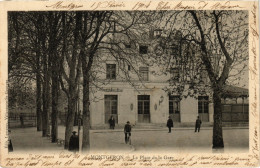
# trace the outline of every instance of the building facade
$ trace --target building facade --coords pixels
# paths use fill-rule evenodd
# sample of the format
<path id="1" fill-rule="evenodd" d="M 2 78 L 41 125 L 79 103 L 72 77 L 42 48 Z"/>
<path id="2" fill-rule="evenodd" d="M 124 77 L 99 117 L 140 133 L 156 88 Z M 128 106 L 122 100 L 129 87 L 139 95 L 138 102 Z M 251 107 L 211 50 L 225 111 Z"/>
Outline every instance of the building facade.
<path id="1" fill-rule="evenodd" d="M 124 125 L 128 120 L 131 123 L 136 125 L 141 124 L 148 124 L 165 125 L 169 115 L 177 125 L 193 125 L 198 115 L 199 115 L 203 123 L 207 123 L 211 124 L 213 121 L 213 104 L 209 95 L 205 94 L 200 95 L 196 98 L 190 97 L 185 98 L 176 93 L 167 91 L 165 88 L 170 88 L 169 80 L 172 79 L 178 80 L 180 74 L 173 69 L 168 74 L 158 74 L 160 67 L 158 66 L 146 66 L 142 64 L 136 65 L 134 70 L 132 66 L 127 66 L 127 72 L 131 77 L 131 81 L 129 81 L 124 78 L 125 74 L 114 59 L 109 57 L 111 56 L 102 53 L 106 58 L 102 64 L 104 72 L 100 69 L 99 76 L 100 79 L 105 81 L 105 84 L 100 87 L 92 86 L 91 88 L 92 92 L 90 96 L 91 102 L 90 101 L 91 123 L 91 127 L 98 127 L 108 125 L 108 120 L 112 115 L 115 119 L 117 125 Z M 137 74 L 133 71 L 138 71 Z"/>
<path id="2" fill-rule="evenodd" d="M 99 91 L 94 95 L 102 98 L 98 101 L 94 101 L 90 103 L 91 119 L 91 126 L 100 126 L 108 123 L 110 116 L 113 116 L 116 120 L 116 124 L 125 124 L 127 120 L 134 124 L 148 123 L 161 124 L 165 124 L 170 115 L 175 123 L 181 123 L 186 124 L 195 122 L 197 116 L 200 115 L 204 123 L 205 122 L 213 122 L 213 104 L 209 102 L 209 96 L 199 96 L 199 99 L 192 98 L 188 98 L 180 100 L 180 95 L 171 94 L 170 95 L 162 89 L 167 85 L 167 83 L 151 81 L 151 82 L 145 84 L 145 87 L 138 90 L 134 89 L 129 85 L 125 83 L 119 82 L 115 82 L 106 88 L 106 91 Z"/>
<path id="3" fill-rule="evenodd" d="M 101 56 L 95 61 L 99 63 L 94 70 L 98 75 L 98 79 L 103 82 L 91 86 L 91 92 L 90 99 L 91 127 L 98 127 L 108 125 L 108 120 L 112 115 L 115 119 L 117 125 L 124 125 L 128 120 L 132 124 L 138 125 L 147 124 L 163 125 L 164 126 L 169 116 L 174 120 L 175 125 L 186 126 L 193 126 L 198 115 L 204 124 L 212 125 L 214 108 L 212 97 L 210 92 L 196 93 L 195 97 L 188 96 L 186 97 L 181 96 L 178 92 L 170 91 L 166 88 L 170 88 L 170 82 L 177 82 L 182 75 L 177 68 L 172 68 L 166 73 L 162 73 L 162 66 L 158 65 L 149 65 L 136 61 L 136 64 L 124 65 L 109 53 L 101 52 L 97 53 Z M 136 45 L 137 54 L 146 55 L 150 52 L 154 52 L 154 46 L 150 45 L 150 43 L 142 42 Z M 204 84 L 208 84 L 209 80 L 206 71 L 201 71 L 200 77 Z M 128 42 L 125 46 L 125 50 L 132 47 Z M 225 112 L 230 113 L 226 109 Z M 246 114 L 248 117 L 248 109 Z M 188 85 L 183 87 L 189 87 Z"/>

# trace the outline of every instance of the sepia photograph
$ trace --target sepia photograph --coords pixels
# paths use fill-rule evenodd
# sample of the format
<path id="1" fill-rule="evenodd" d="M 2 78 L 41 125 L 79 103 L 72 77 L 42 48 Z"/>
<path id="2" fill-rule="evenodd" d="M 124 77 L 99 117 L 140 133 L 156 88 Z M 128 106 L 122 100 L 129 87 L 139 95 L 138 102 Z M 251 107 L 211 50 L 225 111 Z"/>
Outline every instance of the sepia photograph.
<path id="1" fill-rule="evenodd" d="M 248 65 L 248 11 L 237 10 L 227 11 L 222 10 L 210 11 L 35 11 L 30 12 L 16 11 L 8 11 L 8 126 L 10 142 L 9 152 L 24 152 L 30 150 L 67 150 L 73 152 L 98 151 L 149 152 L 155 150 L 174 152 L 178 151 L 193 152 L 203 151 L 208 152 L 221 149 L 225 152 L 248 152 L 249 146 L 249 137 L 248 124 L 249 120 Z"/>
<path id="2" fill-rule="evenodd" d="M 1 124 L 0 157 L 1 166 L 6 167 L 223 167 L 259 167 L 259 62 L 258 5 L 254 2 L 225 1 L 221 2 L 207 1 L 161 1 L 107 1 L 79 2 L 73 1 L 9 2 L 0 3 L 0 52 L 2 56 L 0 60 L 1 106 L 0 120 Z"/>

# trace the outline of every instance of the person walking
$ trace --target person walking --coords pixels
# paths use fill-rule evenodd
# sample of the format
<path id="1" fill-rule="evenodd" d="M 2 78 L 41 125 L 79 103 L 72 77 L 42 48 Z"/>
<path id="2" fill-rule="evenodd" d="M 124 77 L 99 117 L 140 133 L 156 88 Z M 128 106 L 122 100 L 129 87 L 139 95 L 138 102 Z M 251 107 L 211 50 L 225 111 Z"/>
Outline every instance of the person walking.
<path id="1" fill-rule="evenodd" d="M 171 129 L 173 126 L 173 121 L 169 115 L 167 122 L 167 126 L 169 130 L 168 134 L 169 133 L 171 133 Z"/>
<path id="2" fill-rule="evenodd" d="M 198 133 L 200 131 L 200 127 L 202 122 L 201 121 L 199 116 L 198 115 L 196 122 L 195 127 L 195 131 L 196 133 L 198 129 Z"/>
<path id="3" fill-rule="evenodd" d="M 74 131 L 71 133 L 74 134 L 70 137 L 69 146 L 69 151 L 71 151 L 75 153 L 79 151 L 79 139 L 78 135 L 75 134 L 78 132 Z"/>
<path id="4" fill-rule="evenodd" d="M 114 129 L 115 125 L 115 120 L 112 115 L 110 119 L 109 118 L 110 129 Z"/>
<path id="5" fill-rule="evenodd" d="M 126 123 L 124 128 L 125 138 L 125 142 L 127 145 L 128 141 L 128 135 L 130 138 L 131 134 L 131 126 L 129 121 L 126 122 L 128 123 Z"/>

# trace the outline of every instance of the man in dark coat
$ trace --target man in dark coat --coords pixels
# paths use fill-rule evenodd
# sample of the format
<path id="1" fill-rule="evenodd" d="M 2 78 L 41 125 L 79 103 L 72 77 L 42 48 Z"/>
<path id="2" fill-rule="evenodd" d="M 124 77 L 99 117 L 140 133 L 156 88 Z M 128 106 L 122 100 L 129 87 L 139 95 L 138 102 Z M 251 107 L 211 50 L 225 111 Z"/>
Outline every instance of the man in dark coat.
<path id="1" fill-rule="evenodd" d="M 127 133 L 130 137 L 131 135 L 131 126 L 129 121 L 127 121 L 127 123 L 124 128 L 125 138 L 125 142 L 126 144 L 128 142 Z"/>
<path id="2" fill-rule="evenodd" d="M 80 151 L 79 150 L 79 138 L 77 134 L 76 136 L 76 131 L 71 132 L 74 134 L 70 137 L 69 146 L 69 151 L 76 152 Z"/>
<path id="3" fill-rule="evenodd" d="M 200 131 L 200 127 L 202 122 L 201 121 L 198 115 L 195 126 L 195 131 L 196 133 L 198 129 L 198 133 Z"/>
<path id="4" fill-rule="evenodd" d="M 13 152 L 13 147 L 11 139 L 11 134 L 10 136 L 11 132 L 12 131 L 8 130 L 9 134 L 8 145 L 8 152 Z"/>
<path id="5" fill-rule="evenodd" d="M 11 139 L 9 140 L 8 141 L 8 152 L 13 152 L 13 147 Z"/>
<path id="6" fill-rule="evenodd" d="M 112 115 L 110 119 L 109 118 L 110 129 L 114 129 L 115 125 L 115 120 Z"/>
<path id="7" fill-rule="evenodd" d="M 169 130 L 168 134 L 169 133 L 171 133 L 171 129 L 173 126 L 173 121 L 169 115 L 169 119 L 167 121 L 167 126 Z"/>
<path id="8" fill-rule="evenodd" d="M 21 127 L 24 127 L 24 117 L 22 113 L 20 113 L 20 117 L 19 115 L 20 119 Z"/>

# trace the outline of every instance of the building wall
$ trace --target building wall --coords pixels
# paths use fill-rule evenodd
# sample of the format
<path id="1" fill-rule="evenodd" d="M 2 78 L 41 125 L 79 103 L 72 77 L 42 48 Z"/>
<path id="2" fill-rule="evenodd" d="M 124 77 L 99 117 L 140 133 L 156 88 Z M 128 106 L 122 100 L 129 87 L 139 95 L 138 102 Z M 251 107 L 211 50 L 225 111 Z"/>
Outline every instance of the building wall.
<path id="1" fill-rule="evenodd" d="M 118 124 L 122 124 L 129 120 L 132 123 L 138 123 L 138 95 L 150 95 L 150 123 L 163 123 L 167 120 L 169 111 L 168 108 L 168 98 L 167 93 L 159 88 L 145 89 L 135 90 L 134 88 L 130 88 L 130 86 L 126 87 L 127 83 L 120 83 L 110 86 L 115 90 L 121 90 L 117 92 L 117 91 L 106 92 L 102 91 L 95 93 L 95 97 L 97 97 L 101 100 L 95 102 L 92 94 L 91 98 L 92 100 L 90 105 L 91 115 L 91 125 L 96 125 L 105 124 L 105 116 L 104 95 L 118 95 Z M 163 102 L 159 104 L 159 100 L 162 95 L 164 98 Z"/>
<path id="2" fill-rule="evenodd" d="M 117 109 L 118 115 L 118 124 L 123 124 L 129 121 L 133 124 L 138 123 L 138 95 L 150 95 L 150 123 L 159 124 L 163 124 L 167 121 L 169 114 L 169 97 L 168 93 L 162 89 L 169 86 L 170 73 L 161 73 L 160 68 L 163 67 L 153 66 L 149 67 L 149 80 L 141 82 L 137 76 L 131 68 L 128 72 L 132 81 L 137 87 L 130 86 L 128 82 L 124 80 L 124 75 L 120 69 L 115 61 L 106 53 L 102 53 L 105 58 L 103 62 L 99 62 L 99 66 L 94 68 L 99 72 L 99 78 L 103 80 L 107 84 L 101 86 L 104 90 L 96 91 L 99 89 L 94 87 L 91 89 L 96 92 L 90 95 L 91 101 L 90 105 L 91 119 L 91 125 L 94 126 L 104 125 L 106 123 L 105 114 L 105 106 L 104 99 L 105 95 L 117 95 L 118 105 Z M 180 123 L 193 123 L 196 119 L 198 115 L 198 100 L 194 98 L 189 97 L 185 99 L 183 98 L 180 103 Z M 106 64 L 116 64 L 116 79 L 106 80 Z M 213 122 L 213 107 L 212 102 L 209 106 L 209 122 Z M 136 70 L 145 65 L 138 63 L 139 64 L 135 66 Z M 179 95 L 173 93 L 171 95 Z"/>
<path id="3" fill-rule="evenodd" d="M 100 126 L 105 125 L 105 110 L 104 95 L 118 95 L 118 124 L 124 124 L 128 121 L 133 124 L 138 124 L 138 95 L 150 95 L 150 123 L 157 124 L 163 124 L 167 121 L 169 114 L 169 98 L 168 93 L 161 89 L 168 84 L 156 83 L 151 84 L 152 87 L 135 89 L 126 83 L 118 82 L 107 86 L 107 88 L 113 88 L 112 91 L 99 91 L 94 94 L 91 94 L 90 113 L 91 111 L 91 126 Z M 188 97 L 187 99 L 182 99 L 180 103 L 180 123 L 193 123 L 196 119 L 198 115 L 198 99 Z M 213 105 L 211 102 L 209 105 L 209 122 L 213 122 Z"/>

